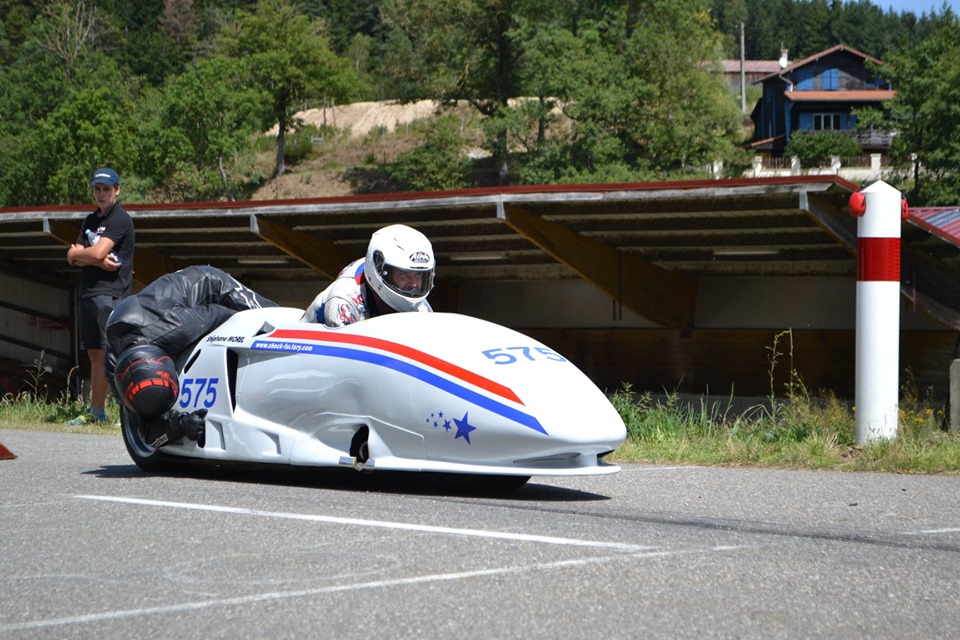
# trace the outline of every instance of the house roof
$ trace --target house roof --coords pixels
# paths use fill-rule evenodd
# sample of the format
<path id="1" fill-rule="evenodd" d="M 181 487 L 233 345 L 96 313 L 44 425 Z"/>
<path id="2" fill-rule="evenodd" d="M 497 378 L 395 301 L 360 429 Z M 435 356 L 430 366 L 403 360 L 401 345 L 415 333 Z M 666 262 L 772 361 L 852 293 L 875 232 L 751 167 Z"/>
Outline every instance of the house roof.
<path id="1" fill-rule="evenodd" d="M 825 91 L 821 90 L 813 91 L 785 91 L 783 95 L 788 100 L 795 102 L 869 102 L 893 99 L 897 93 L 893 90 L 877 90 L 855 90 Z"/>
<path id="2" fill-rule="evenodd" d="M 848 52 L 869 61 L 882 65 L 882 61 L 843 44 L 839 44 L 803 59 L 758 80 L 754 83 L 761 83 L 771 78 L 786 75 L 794 71 L 799 68 L 807 65 L 829 55 L 839 52 Z"/>
<path id="3" fill-rule="evenodd" d="M 744 72 L 752 74 L 760 73 L 764 73 L 768 74 L 777 72 L 779 68 L 779 62 L 776 60 L 743 60 Z M 724 72 L 728 74 L 739 73 L 741 61 L 737 59 L 726 59 L 721 61 L 723 66 Z"/>
<path id="4" fill-rule="evenodd" d="M 785 135 L 779 135 L 751 142 L 748 146 L 749 148 L 758 149 L 771 149 L 778 141 L 782 144 L 785 139 Z"/>

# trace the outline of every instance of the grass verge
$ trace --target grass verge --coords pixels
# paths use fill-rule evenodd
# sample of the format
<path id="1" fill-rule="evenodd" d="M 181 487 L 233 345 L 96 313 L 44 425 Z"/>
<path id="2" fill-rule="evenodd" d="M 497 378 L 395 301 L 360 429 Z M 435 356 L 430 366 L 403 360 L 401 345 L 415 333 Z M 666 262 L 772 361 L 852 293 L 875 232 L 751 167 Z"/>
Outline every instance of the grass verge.
<path id="1" fill-rule="evenodd" d="M 960 474 L 960 437 L 945 431 L 943 409 L 907 390 L 901 395 L 899 426 L 894 439 L 857 446 L 855 409 L 828 394 L 821 397 L 812 397 L 804 393 L 778 398 L 735 414 L 707 404 L 685 401 L 676 394 L 668 395 L 665 400 L 655 400 L 650 393 L 635 395 L 627 384 L 610 398 L 627 426 L 627 442 L 611 456 L 613 461 L 722 466 L 747 466 L 772 468 L 934 474 Z"/>

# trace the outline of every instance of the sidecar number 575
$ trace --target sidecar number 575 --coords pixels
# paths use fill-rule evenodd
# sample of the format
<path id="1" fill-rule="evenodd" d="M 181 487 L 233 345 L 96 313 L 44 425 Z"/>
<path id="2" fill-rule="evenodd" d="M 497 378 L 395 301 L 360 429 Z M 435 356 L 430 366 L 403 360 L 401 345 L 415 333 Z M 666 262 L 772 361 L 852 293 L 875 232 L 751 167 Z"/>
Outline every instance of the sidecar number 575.
<path id="1" fill-rule="evenodd" d="M 202 403 L 202 407 L 212 407 L 216 400 L 219 378 L 187 378 L 182 381 L 181 393 L 179 404 L 180 408 L 187 408 L 191 407 L 196 408 Z"/>
<path id="2" fill-rule="evenodd" d="M 521 359 L 532 361 L 546 359 L 565 363 L 566 359 L 552 350 L 545 347 L 538 347 L 516 346 L 514 347 L 499 348 L 484 350 L 482 353 L 488 358 L 494 360 L 495 364 L 501 365 L 505 365 L 514 363 Z"/>

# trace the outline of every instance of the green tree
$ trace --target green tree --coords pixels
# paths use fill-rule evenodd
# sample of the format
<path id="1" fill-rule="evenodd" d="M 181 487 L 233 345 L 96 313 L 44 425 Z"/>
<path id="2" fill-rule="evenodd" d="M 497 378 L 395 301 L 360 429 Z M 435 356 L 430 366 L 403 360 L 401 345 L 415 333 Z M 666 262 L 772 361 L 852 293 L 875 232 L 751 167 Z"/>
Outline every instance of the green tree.
<path id="1" fill-rule="evenodd" d="M 521 96 L 521 71 L 524 46 L 516 37 L 518 20 L 533 3 L 522 0 L 384 0 L 383 8 L 387 27 L 392 29 L 390 55 L 392 65 L 385 69 L 403 86 L 423 91 L 418 95 L 406 94 L 404 98 L 427 97 L 442 104 L 466 101 L 484 116 L 495 120 L 506 116 L 510 99 Z M 494 134 L 492 147 L 495 166 L 501 175 L 506 175 L 508 148 L 505 127 L 492 127 Z"/>
<path id="2" fill-rule="evenodd" d="M 148 141 L 144 146 L 144 159 L 151 161 L 150 174 L 161 179 L 160 186 L 169 194 L 185 200 L 213 197 L 225 197 L 233 201 L 238 178 L 230 176 L 230 160 L 246 146 L 258 123 L 258 113 L 264 97 L 244 84 L 244 69 L 237 61 L 220 55 L 197 60 L 183 74 L 169 79 L 152 114 L 142 118 L 142 138 Z"/>
<path id="3" fill-rule="evenodd" d="M 32 169 L 33 173 L 28 182 L 21 184 L 33 193 L 19 193 L 23 199 L 46 204 L 86 203 L 90 200 L 89 181 L 90 172 L 97 166 L 110 165 L 129 178 L 137 162 L 138 147 L 135 121 L 129 115 L 134 112 L 132 96 L 109 86 L 88 85 L 70 92 L 57 108 L 47 118 L 36 125 L 37 133 L 24 140 L 24 147 L 20 156 L 23 166 Z"/>
<path id="4" fill-rule="evenodd" d="M 890 128 L 898 130 L 891 149 L 891 155 L 900 167 L 913 167 L 913 188 L 908 194 L 913 205 L 955 203 L 960 199 L 960 75 L 960 20 L 948 10 L 939 17 L 939 27 L 916 47 L 904 46 L 888 56 L 881 70 L 896 90 L 896 97 L 886 105 Z"/>
<path id="5" fill-rule="evenodd" d="M 455 189 L 462 186 L 470 162 L 461 154 L 462 139 L 460 133 L 461 124 L 458 118 L 451 116 L 442 116 L 417 127 L 423 135 L 425 143 L 402 155 L 389 169 L 392 175 L 410 188 L 417 191 Z"/>
<path id="6" fill-rule="evenodd" d="M 16 60 L 0 72 L 5 89 L 0 98 L 0 110 L 5 116 L 0 122 L 0 150 L 5 168 L 0 174 L 0 201 L 12 207 L 39 204 L 84 203 L 89 201 L 89 173 L 96 166 L 109 163 L 126 175 L 136 166 L 137 154 L 134 114 L 138 84 L 126 78 L 114 61 L 96 49 L 96 39 L 81 37 L 61 29 L 68 22 L 57 22 L 61 15 L 40 15 L 18 51 Z"/>
<path id="7" fill-rule="evenodd" d="M 303 11 L 312 18 L 321 20 L 328 25 L 330 39 L 334 51 L 341 55 L 347 55 L 354 36 L 361 35 L 374 40 L 378 38 L 381 29 L 380 14 L 381 0 L 302 0 Z"/>
<path id="8" fill-rule="evenodd" d="M 832 28 L 832 23 L 836 16 L 828 5 L 827 0 L 808 0 L 798 5 L 800 9 L 797 13 L 798 20 L 790 25 L 791 29 L 795 35 L 796 42 L 800 44 L 803 49 L 797 53 L 805 55 L 811 53 L 825 50 L 839 43 L 835 39 Z"/>
<path id="9" fill-rule="evenodd" d="M 2 18 L 0 25 L 0 62 L 7 65 L 16 59 L 19 47 L 23 44 L 28 35 L 36 13 L 35 7 L 11 2 L 11 7 L 5 4 L 0 11 Z"/>
<path id="10" fill-rule="evenodd" d="M 253 12 L 238 11 L 236 24 L 221 33 L 220 43 L 223 53 L 245 63 L 253 85 L 268 97 L 261 122 L 265 126 L 278 125 L 275 175 L 284 174 L 284 141 L 294 115 L 311 99 L 322 98 L 334 101 L 344 100 L 360 91 L 360 83 L 347 61 L 332 52 L 323 33 L 323 24 L 297 12 L 295 4 L 288 0 L 259 0 Z"/>
<path id="11" fill-rule="evenodd" d="M 88 52 L 92 50 L 96 41 L 104 36 L 109 27 L 101 13 L 95 7 L 88 7 L 84 2 L 72 3 L 63 0 L 57 0 L 42 8 L 42 19 L 38 20 L 36 27 L 36 36 L 41 45 L 62 62 L 67 76 L 72 82 L 78 72 L 77 66 L 90 59 Z"/>
<path id="12" fill-rule="evenodd" d="M 569 63 L 571 83 L 564 111 L 574 121 L 569 165 L 583 177 L 624 179 L 632 174 L 635 179 L 687 170 L 720 159 L 733 158 L 742 135 L 739 108 L 718 70 L 722 36 L 714 31 L 705 3 L 694 0 L 636 2 L 636 15 L 624 15 L 620 28 L 607 25 L 581 26 L 577 59 Z"/>
<path id="13" fill-rule="evenodd" d="M 896 41 L 903 33 L 903 23 L 899 16 L 884 14 L 883 9 L 868 0 L 856 0 L 838 4 L 832 9 L 830 26 L 833 38 L 831 45 L 842 43 L 881 59 L 896 45 Z"/>
<path id="14" fill-rule="evenodd" d="M 628 72 L 641 84 L 643 93 L 638 96 L 636 126 L 630 133 L 638 154 L 660 170 L 703 164 L 729 155 L 741 139 L 741 112 L 720 71 L 722 42 L 719 34 L 714 31 L 704 2 L 697 0 L 674 0 L 670 2 L 650 2 L 647 20 L 631 35 L 627 51 Z"/>

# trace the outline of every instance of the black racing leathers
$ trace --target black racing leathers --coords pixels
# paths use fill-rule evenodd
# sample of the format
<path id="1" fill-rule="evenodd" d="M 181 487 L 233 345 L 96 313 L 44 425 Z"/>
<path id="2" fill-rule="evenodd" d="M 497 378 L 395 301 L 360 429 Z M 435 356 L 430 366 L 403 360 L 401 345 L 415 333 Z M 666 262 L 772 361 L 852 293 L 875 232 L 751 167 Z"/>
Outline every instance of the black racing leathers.
<path id="1" fill-rule="evenodd" d="M 107 323 L 107 380 L 112 379 L 117 359 L 122 352 L 134 344 L 152 344 L 162 349 L 174 359 L 198 340 L 238 311 L 242 310 L 276 306 L 276 304 L 243 285 L 227 273 L 210 266 L 191 266 L 176 272 L 162 276 L 136 294 L 121 301 L 111 315 Z"/>
<path id="2" fill-rule="evenodd" d="M 117 389 L 114 374 L 119 356 L 131 346 L 149 344 L 158 347 L 175 360 L 237 311 L 278 306 L 271 301 L 243 285 L 227 273 L 209 266 L 192 266 L 159 278 L 136 294 L 121 301 L 108 319 L 106 329 L 107 342 L 106 365 L 107 378 L 118 397 L 122 397 Z M 184 414 L 172 409 L 142 428 L 148 440 L 158 446 L 172 442 L 185 435 L 195 441 L 203 432 L 203 415 Z"/>

